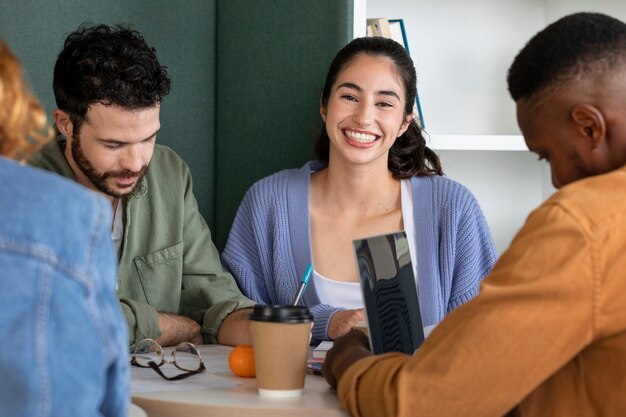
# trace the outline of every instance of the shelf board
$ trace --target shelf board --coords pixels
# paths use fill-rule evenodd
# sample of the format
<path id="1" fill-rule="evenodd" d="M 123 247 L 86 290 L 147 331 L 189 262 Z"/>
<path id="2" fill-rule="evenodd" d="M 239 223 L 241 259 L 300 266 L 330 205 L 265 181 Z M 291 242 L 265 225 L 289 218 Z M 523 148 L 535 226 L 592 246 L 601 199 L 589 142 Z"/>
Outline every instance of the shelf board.
<path id="1" fill-rule="evenodd" d="M 436 150 L 495 151 L 529 151 L 521 135 L 468 135 L 458 134 L 454 135 L 438 134 L 426 135 L 426 142 L 429 147 Z"/>

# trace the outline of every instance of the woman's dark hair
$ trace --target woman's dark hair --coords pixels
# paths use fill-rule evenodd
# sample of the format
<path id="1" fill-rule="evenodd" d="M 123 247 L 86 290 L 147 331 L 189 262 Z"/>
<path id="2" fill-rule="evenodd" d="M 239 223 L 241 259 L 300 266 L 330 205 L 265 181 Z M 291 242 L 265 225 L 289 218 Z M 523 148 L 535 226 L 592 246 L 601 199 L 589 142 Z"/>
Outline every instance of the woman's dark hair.
<path id="1" fill-rule="evenodd" d="M 87 26 L 83 24 L 76 31 L 69 34 L 59 55 L 54 69 L 53 88 L 58 108 L 68 113 L 73 123 L 73 134 L 77 134 L 85 118 L 89 105 L 96 103 L 108 105 L 116 105 L 128 110 L 140 109 L 155 106 L 169 93 L 171 81 L 165 67 L 158 62 L 155 49 L 150 47 L 139 32 L 120 25 L 113 27 L 105 25 Z"/>
<path id="2" fill-rule="evenodd" d="M 377 56 L 386 58 L 392 61 L 399 76 L 402 80 L 405 92 L 405 101 L 404 118 L 412 113 L 416 95 L 416 73 L 413 62 L 403 46 L 390 39 L 379 37 L 356 38 L 337 53 L 329 68 L 321 98 L 321 104 L 326 108 L 330 97 L 332 88 L 341 70 L 358 55 Z M 396 179 L 406 179 L 414 176 L 443 175 L 441 164 L 437 155 L 427 146 L 421 130 L 414 117 L 405 133 L 398 137 L 389 152 L 388 168 Z M 315 150 L 317 157 L 320 161 L 328 163 L 330 140 L 324 127 L 315 144 Z"/>

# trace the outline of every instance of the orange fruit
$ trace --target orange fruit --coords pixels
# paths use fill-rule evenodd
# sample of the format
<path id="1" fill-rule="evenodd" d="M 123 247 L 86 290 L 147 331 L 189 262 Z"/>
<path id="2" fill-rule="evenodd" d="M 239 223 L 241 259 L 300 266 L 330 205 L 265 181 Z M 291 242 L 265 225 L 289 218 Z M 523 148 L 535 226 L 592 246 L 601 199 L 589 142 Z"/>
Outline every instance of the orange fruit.
<path id="1" fill-rule="evenodd" d="M 240 377 L 256 377 L 253 346 L 249 345 L 239 345 L 231 350 L 228 359 L 229 367 L 234 374 Z"/>

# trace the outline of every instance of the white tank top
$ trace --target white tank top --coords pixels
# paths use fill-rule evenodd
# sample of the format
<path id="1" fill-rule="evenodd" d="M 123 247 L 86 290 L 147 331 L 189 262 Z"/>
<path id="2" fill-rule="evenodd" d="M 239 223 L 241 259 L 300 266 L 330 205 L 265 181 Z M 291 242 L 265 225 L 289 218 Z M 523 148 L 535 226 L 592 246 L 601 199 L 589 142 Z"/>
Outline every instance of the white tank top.
<path id="1" fill-rule="evenodd" d="M 362 308 L 364 304 L 359 282 L 350 282 L 338 281 L 322 276 L 314 270 L 313 275 L 314 284 L 321 303 L 348 309 L 353 309 Z M 416 243 L 413 212 L 413 204 L 411 184 L 409 179 L 403 179 L 401 182 L 401 206 L 404 229 L 407 235 L 407 239 L 417 288 L 419 293 L 417 268 L 416 247 Z"/>

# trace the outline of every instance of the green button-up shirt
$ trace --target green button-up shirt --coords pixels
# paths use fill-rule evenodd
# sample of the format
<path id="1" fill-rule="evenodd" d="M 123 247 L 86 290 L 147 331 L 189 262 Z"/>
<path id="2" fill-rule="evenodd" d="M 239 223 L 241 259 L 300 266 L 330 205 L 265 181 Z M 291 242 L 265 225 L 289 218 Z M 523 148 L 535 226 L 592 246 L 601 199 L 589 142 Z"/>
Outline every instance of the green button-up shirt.
<path id="1" fill-rule="evenodd" d="M 147 173 L 131 196 L 124 198 L 124 236 L 119 266 L 117 292 L 129 329 L 129 345 L 144 338 L 155 338 L 161 335 L 157 311 L 188 316 L 202 325 L 204 343 L 215 343 L 222 322 L 227 315 L 235 310 L 253 306 L 254 302 L 243 296 L 231 275 L 222 268 L 218 252 L 211 239 L 210 230 L 198 210 L 197 203 L 192 190 L 192 178 L 188 167 L 182 159 L 168 147 L 155 145 L 153 156 Z M 73 179 L 74 175 L 62 152 L 66 142 L 61 136 L 59 141 L 52 141 L 28 161 L 31 165 L 48 170 Z"/>

